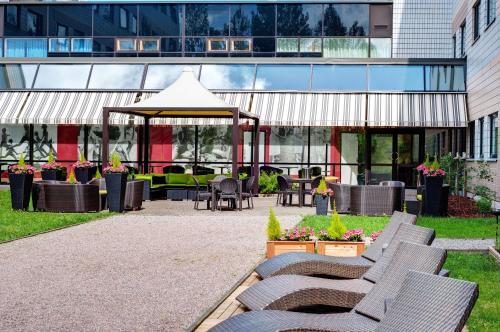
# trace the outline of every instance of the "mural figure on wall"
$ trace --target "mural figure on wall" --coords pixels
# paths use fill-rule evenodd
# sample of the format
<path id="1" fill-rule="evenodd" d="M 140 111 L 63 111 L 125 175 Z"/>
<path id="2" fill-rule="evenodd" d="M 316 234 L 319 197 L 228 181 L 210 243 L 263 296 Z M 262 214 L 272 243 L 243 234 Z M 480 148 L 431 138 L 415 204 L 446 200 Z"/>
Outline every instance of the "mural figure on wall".
<path id="1" fill-rule="evenodd" d="M 195 156 L 195 148 L 194 144 L 195 140 L 195 127 L 173 127 L 173 160 L 179 162 L 194 162 Z"/>
<path id="2" fill-rule="evenodd" d="M 137 160 L 137 138 L 136 131 L 134 126 L 110 126 L 109 129 L 110 153 L 117 152 L 120 156 L 122 162 L 131 162 Z M 89 131 L 88 144 L 88 159 L 91 161 L 96 161 L 100 160 L 102 151 L 102 126 L 91 126 Z M 79 137 L 79 151 L 83 151 L 84 147 L 84 129 L 82 125 Z"/>
<path id="3" fill-rule="evenodd" d="M 48 126 L 44 124 L 40 126 L 35 126 L 33 147 L 34 159 L 37 160 L 43 160 L 47 159 L 49 154 L 52 149 L 56 158 L 57 156 L 56 149 L 53 143 L 56 141 L 57 131 L 55 126 Z M 41 130 L 41 136 L 39 135 Z"/>
<path id="4" fill-rule="evenodd" d="M 17 160 L 19 155 L 22 153 L 26 156 L 30 155 L 29 154 L 29 125 L 24 125 L 24 134 L 23 131 L 23 127 L 14 125 L 5 125 L 1 128 L 0 147 L 0 160 Z"/>

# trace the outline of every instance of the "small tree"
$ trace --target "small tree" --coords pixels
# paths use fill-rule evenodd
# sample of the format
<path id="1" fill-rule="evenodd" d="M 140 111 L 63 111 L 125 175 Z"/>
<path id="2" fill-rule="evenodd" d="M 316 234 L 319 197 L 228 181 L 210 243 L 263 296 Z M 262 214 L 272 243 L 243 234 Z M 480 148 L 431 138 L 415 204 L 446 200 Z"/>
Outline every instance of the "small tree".
<path id="1" fill-rule="evenodd" d="M 82 163 L 87 161 L 83 152 L 80 152 L 79 157 L 79 161 L 82 162 Z"/>
<path id="2" fill-rule="evenodd" d="M 102 176 L 98 168 L 97 167 L 95 175 L 95 179 L 102 179 Z"/>
<path id="3" fill-rule="evenodd" d="M 69 183 L 74 184 L 77 182 L 76 179 L 73 169 L 71 169 L 68 180 Z"/>
<path id="4" fill-rule="evenodd" d="M 347 229 L 345 225 L 341 222 L 340 217 L 336 209 L 336 205 L 334 201 L 334 206 L 333 211 L 330 222 L 330 224 L 327 230 L 328 236 L 332 239 L 336 240 L 340 240 L 342 237 L 347 231 Z"/>
<path id="5" fill-rule="evenodd" d="M 50 164 L 55 162 L 55 158 L 53 153 L 53 149 L 51 148 L 49 152 L 48 159 L 48 163 Z"/>
<path id="6" fill-rule="evenodd" d="M 269 218 L 267 230 L 268 236 L 269 241 L 274 241 L 279 240 L 279 239 L 281 235 L 281 230 L 279 222 L 276 217 L 274 212 L 272 208 L 270 208 Z"/>

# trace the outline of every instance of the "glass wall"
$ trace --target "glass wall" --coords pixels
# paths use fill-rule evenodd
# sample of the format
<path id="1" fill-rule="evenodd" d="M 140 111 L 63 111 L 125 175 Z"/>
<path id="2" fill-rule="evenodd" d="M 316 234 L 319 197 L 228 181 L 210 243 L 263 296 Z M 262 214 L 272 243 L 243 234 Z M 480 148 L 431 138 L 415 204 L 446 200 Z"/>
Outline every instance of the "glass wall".
<path id="1" fill-rule="evenodd" d="M 182 71 L 186 65 L 148 65 L 147 73 L 144 85 L 144 89 L 164 89 L 174 82 L 180 75 Z M 196 77 L 199 77 L 200 65 L 189 65 L 193 70 Z"/>
<path id="2" fill-rule="evenodd" d="M 173 126 L 173 132 L 172 153 L 173 161 L 185 166 L 189 165 L 195 161 L 195 126 Z"/>
<path id="3" fill-rule="evenodd" d="M 89 89 L 140 89 L 144 67 L 143 65 L 125 65 L 117 64 L 113 65 L 109 64 L 95 64 L 93 68 L 88 86 Z"/>
<path id="4" fill-rule="evenodd" d="M 45 65 L 40 65 L 35 83 L 33 88 L 56 89 L 85 89 L 88 78 L 90 73 L 91 65 L 84 64 L 78 65 L 55 65 L 43 64 Z"/>
<path id="5" fill-rule="evenodd" d="M 198 126 L 198 151 L 199 155 L 198 159 L 205 166 L 213 168 L 217 170 L 216 173 L 222 173 L 228 169 L 229 165 L 225 164 L 216 164 L 219 163 L 226 163 L 232 161 L 232 131 L 230 126 Z"/>
<path id="6" fill-rule="evenodd" d="M 298 174 L 298 170 L 303 167 L 292 164 L 301 163 L 306 167 L 308 160 L 308 127 L 272 127 L 270 135 L 269 160 L 272 163 L 279 163 L 276 167 L 284 168 L 288 168 L 290 174 Z"/>
<path id="7" fill-rule="evenodd" d="M 386 65 L 369 65 L 369 72 L 370 77 L 369 86 L 369 90 L 374 91 L 424 91 L 424 70 L 423 66 Z"/>
<path id="8" fill-rule="evenodd" d="M 128 162 L 137 161 L 138 157 L 137 152 L 137 134 L 135 126 L 121 126 L 114 125 L 109 127 L 109 135 L 110 143 L 109 148 L 111 154 L 115 152 L 119 154 L 123 162 Z M 88 147 L 88 154 L 87 159 L 94 162 L 101 160 L 102 150 L 102 126 L 98 125 L 93 126 L 89 126 Z M 78 139 L 78 146 L 79 152 L 84 152 L 84 127 L 82 125 Z"/>
<path id="9" fill-rule="evenodd" d="M 258 65 L 257 70 L 254 90 L 309 90 L 310 84 L 310 75 L 311 67 L 308 65 Z"/>
<path id="10" fill-rule="evenodd" d="M 29 89 L 32 87 L 37 68 L 39 66 L 32 64 L 2 64 L 0 67 L 0 89 L 4 90 L 15 89 Z"/>
<path id="11" fill-rule="evenodd" d="M 205 87 L 209 89 L 232 89 L 251 90 L 253 87 L 255 71 L 255 65 L 203 65 L 200 80 Z"/>
<path id="12" fill-rule="evenodd" d="M 312 90 L 317 91 L 344 91 L 365 91 L 367 87 L 366 65 L 313 65 L 312 82 Z"/>

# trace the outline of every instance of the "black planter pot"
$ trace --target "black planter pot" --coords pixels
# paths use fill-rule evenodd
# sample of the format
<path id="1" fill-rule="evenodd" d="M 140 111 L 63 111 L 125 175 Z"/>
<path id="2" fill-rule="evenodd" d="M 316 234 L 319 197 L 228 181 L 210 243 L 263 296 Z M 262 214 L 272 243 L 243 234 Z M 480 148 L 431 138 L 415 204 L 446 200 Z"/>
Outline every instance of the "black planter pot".
<path id="1" fill-rule="evenodd" d="M 12 209 L 17 210 L 27 210 L 29 205 L 31 192 L 32 188 L 33 178 L 33 174 L 19 174 L 9 173 L 9 179 L 12 205 Z"/>
<path id="2" fill-rule="evenodd" d="M 424 206 L 424 210 L 426 215 L 435 216 L 439 216 L 442 214 L 441 207 L 441 201 L 443 193 L 443 183 L 444 179 L 440 176 L 435 176 L 433 177 L 428 176 L 424 177 L 425 187 Z"/>
<path id="3" fill-rule="evenodd" d="M 329 196 L 317 195 L 315 195 L 314 200 L 315 200 L 316 210 L 316 215 L 327 215 L 328 211 L 328 206 L 330 201 Z"/>
<path id="4" fill-rule="evenodd" d="M 124 203 L 127 181 L 127 173 L 106 173 L 105 176 L 107 194 L 108 210 L 114 212 L 123 212 L 124 208 Z"/>
<path id="5" fill-rule="evenodd" d="M 45 180 L 65 181 L 66 181 L 67 173 L 65 166 L 64 168 L 43 170 L 41 171 L 42 179 Z"/>
<path id="6" fill-rule="evenodd" d="M 97 168 L 98 167 L 95 166 L 91 167 L 76 167 L 74 168 L 74 172 L 76 180 L 82 184 L 85 184 L 92 180 L 96 173 Z"/>

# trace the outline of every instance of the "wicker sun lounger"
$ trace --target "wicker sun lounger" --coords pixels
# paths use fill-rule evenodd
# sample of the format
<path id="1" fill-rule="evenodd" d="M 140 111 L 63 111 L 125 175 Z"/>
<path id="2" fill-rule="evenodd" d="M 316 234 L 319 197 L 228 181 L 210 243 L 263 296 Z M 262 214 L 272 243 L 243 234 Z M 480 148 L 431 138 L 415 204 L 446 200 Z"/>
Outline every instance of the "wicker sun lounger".
<path id="1" fill-rule="evenodd" d="M 411 332 L 415 331 L 438 332 L 456 332 L 462 330 L 477 299 L 479 293 L 477 284 L 469 282 L 414 271 L 410 271 L 400 287 L 387 288 L 382 282 L 377 284 L 369 294 L 349 313 L 337 314 L 313 314 L 279 311 L 255 311 L 241 314 L 221 322 L 209 331 L 213 332 L 240 331 L 337 331 L 356 331 L 377 332 L 388 331 Z M 389 279 L 383 283 L 391 283 Z"/>
<path id="2" fill-rule="evenodd" d="M 396 241 L 392 242 L 385 252 L 383 257 L 374 264 L 360 279 L 336 280 L 296 275 L 281 275 L 266 279 L 248 288 L 237 297 L 238 301 L 251 310 L 294 310 L 302 307 L 316 305 L 323 305 L 335 307 L 352 308 L 370 291 L 375 284 L 388 274 L 392 274 L 392 278 L 403 280 L 408 270 L 415 270 L 430 273 L 438 273 L 444 261 L 433 260 L 435 253 L 427 249 L 435 234 L 434 230 L 417 226 L 403 224 L 395 236 Z M 406 242 L 399 241 L 414 241 L 411 246 Z"/>
<path id="3" fill-rule="evenodd" d="M 378 238 L 361 256 L 355 257 L 334 257 L 315 254 L 303 253 L 287 253 L 276 256 L 260 264 L 256 269 L 256 273 L 263 279 L 274 276 L 283 274 L 304 275 L 317 275 L 348 278 L 360 278 L 382 255 L 382 251 L 384 246 L 389 244 L 402 223 L 411 224 L 416 224 L 416 216 L 414 215 L 395 211 L 382 233 Z"/>

